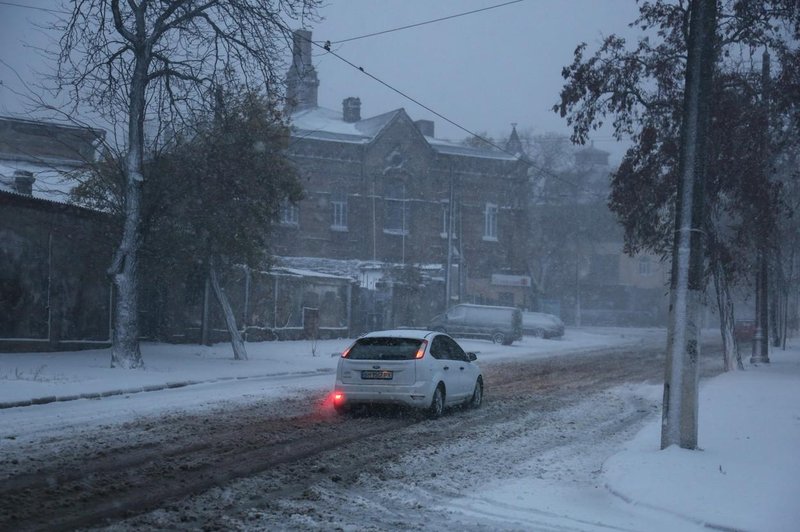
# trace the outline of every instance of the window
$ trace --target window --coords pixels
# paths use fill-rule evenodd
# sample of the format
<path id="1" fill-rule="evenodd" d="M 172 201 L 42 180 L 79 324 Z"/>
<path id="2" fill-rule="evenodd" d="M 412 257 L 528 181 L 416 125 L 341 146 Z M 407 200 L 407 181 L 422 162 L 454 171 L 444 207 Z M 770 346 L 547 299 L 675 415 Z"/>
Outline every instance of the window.
<path id="1" fill-rule="evenodd" d="M 384 221 L 384 232 L 394 234 L 407 234 L 406 215 L 405 186 L 401 183 L 387 184 L 384 202 L 385 206 Z"/>
<path id="2" fill-rule="evenodd" d="M 449 338 L 445 337 L 439 337 L 443 339 L 448 351 L 448 358 L 453 360 L 464 361 L 469 361 L 468 357 L 461 347 L 453 340 Z"/>
<path id="3" fill-rule="evenodd" d="M 353 360 L 413 360 L 422 343 L 419 339 L 408 338 L 382 337 L 371 337 L 357 340 L 355 344 L 349 350 L 347 357 Z"/>
<path id="4" fill-rule="evenodd" d="M 346 201 L 331 201 L 332 209 L 332 214 L 333 216 L 331 228 L 334 230 L 342 231 L 346 231 L 348 227 L 347 216 L 347 205 Z"/>
<path id="5" fill-rule="evenodd" d="M 297 226 L 299 223 L 299 211 L 298 206 L 294 204 L 287 200 L 284 200 L 282 203 L 280 213 L 280 223 L 284 225 L 290 225 Z"/>
<path id="6" fill-rule="evenodd" d="M 450 208 L 449 201 L 442 201 L 442 230 L 440 234 L 441 238 L 448 238 L 448 234 L 451 229 L 450 226 Z M 452 229 L 453 232 L 452 237 L 453 239 L 457 238 L 457 232 L 455 226 Z M 457 221 L 457 217 L 454 216 L 454 220 Z"/>
<path id="7" fill-rule="evenodd" d="M 441 336 L 437 336 L 433 339 L 430 350 L 430 354 L 436 359 L 447 359 L 449 352 L 448 347 L 445 342 L 445 337 Z"/>
<path id="8" fill-rule="evenodd" d="M 649 257 L 643 257 L 639 259 L 639 272 L 640 276 L 649 276 L 653 273 L 652 270 L 652 265 L 651 261 Z"/>
<path id="9" fill-rule="evenodd" d="M 496 204 L 487 203 L 485 209 L 485 226 L 483 239 L 486 240 L 497 241 L 497 222 L 498 208 Z"/>

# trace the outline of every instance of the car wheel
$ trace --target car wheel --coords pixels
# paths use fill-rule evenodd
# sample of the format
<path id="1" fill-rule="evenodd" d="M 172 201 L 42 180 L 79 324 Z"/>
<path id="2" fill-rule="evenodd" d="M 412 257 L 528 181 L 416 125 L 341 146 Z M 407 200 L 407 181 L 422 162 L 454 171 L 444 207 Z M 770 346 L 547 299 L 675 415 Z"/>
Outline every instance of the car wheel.
<path id="1" fill-rule="evenodd" d="M 501 344 L 505 344 L 506 340 L 506 337 L 504 333 L 500 332 L 494 332 L 492 336 L 492 341 L 495 343 Z"/>
<path id="2" fill-rule="evenodd" d="M 431 404 L 428 410 L 428 414 L 430 418 L 434 419 L 439 417 L 442 415 L 444 408 L 445 395 L 444 394 L 443 386 L 440 383 L 435 390 L 432 399 Z"/>
<path id="3" fill-rule="evenodd" d="M 482 403 L 483 399 L 483 383 L 481 378 L 477 379 L 473 394 L 469 403 L 469 407 L 474 409 L 480 407 Z"/>

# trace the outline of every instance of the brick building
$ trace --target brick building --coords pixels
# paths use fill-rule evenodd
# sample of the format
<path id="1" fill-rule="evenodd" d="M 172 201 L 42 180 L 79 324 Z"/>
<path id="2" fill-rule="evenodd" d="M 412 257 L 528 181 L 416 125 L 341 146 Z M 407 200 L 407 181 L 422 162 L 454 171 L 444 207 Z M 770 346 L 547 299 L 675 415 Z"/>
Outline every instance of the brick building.
<path id="1" fill-rule="evenodd" d="M 311 61 L 311 32 L 300 30 L 295 33 L 293 61 L 287 80 L 292 136 L 288 155 L 297 164 L 307 195 L 298 205 L 285 205 L 273 247 L 284 263 L 308 267 L 314 258 L 327 258 L 327 269 L 335 269 L 335 261 L 360 263 L 366 280 L 369 271 L 376 272 L 371 281 L 361 281 L 362 288 L 379 292 L 402 284 L 398 272 L 413 268 L 423 277 L 425 287 L 420 297 L 440 301 L 439 307 L 426 309 L 419 315 L 387 316 L 382 325 L 422 324 L 431 312 L 442 310 L 446 300 L 528 306 L 530 282 L 524 264 L 525 231 L 518 230 L 524 226 L 527 201 L 527 166 L 516 157 L 500 150 L 474 148 L 437 138 L 433 121 L 412 119 L 403 108 L 363 118 L 359 97 L 345 98 L 339 111 L 317 106 L 318 77 Z"/>

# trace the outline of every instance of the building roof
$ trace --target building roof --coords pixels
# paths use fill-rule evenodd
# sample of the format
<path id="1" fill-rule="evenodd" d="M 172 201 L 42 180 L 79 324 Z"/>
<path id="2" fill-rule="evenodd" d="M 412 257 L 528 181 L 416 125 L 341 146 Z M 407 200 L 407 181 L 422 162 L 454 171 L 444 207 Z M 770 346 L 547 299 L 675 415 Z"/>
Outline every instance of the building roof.
<path id="1" fill-rule="evenodd" d="M 103 130 L 56 123 L 0 116 L 0 159 L 20 161 L 24 161 L 47 166 L 79 166 L 95 159 L 98 144 L 106 136 Z"/>
<path id="2" fill-rule="evenodd" d="M 0 191 L 15 192 L 15 172 L 29 172 L 33 175 L 32 195 L 37 198 L 60 202 L 66 202 L 68 193 L 76 185 L 70 174 L 96 158 L 98 146 L 106 134 L 101 130 L 49 122 L 0 116 Z"/>
<path id="3" fill-rule="evenodd" d="M 403 107 L 379 115 L 353 122 L 344 121 L 342 112 L 322 107 L 311 107 L 296 112 L 291 115 L 292 136 L 296 139 L 310 139 L 314 140 L 356 144 L 367 144 L 375 140 L 387 126 L 402 115 L 409 117 Z M 439 139 L 429 136 L 423 136 L 432 149 L 440 154 L 510 161 L 516 161 L 517 157 L 499 150 L 485 149 L 467 146 L 459 143 L 443 139 Z"/>

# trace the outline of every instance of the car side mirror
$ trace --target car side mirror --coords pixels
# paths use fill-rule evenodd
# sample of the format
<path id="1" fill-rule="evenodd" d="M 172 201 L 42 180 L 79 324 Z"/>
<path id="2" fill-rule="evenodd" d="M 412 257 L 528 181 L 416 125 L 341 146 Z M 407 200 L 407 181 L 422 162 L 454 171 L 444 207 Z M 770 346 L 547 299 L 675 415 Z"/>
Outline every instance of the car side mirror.
<path id="1" fill-rule="evenodd" d="M 475 353 L 471 352 L 467 352 L 467 357 L 470 362 L 473 362 L 477 360 L 477 357 Z"/>

